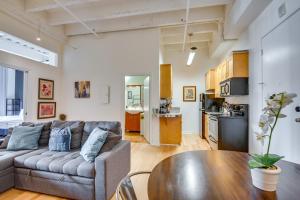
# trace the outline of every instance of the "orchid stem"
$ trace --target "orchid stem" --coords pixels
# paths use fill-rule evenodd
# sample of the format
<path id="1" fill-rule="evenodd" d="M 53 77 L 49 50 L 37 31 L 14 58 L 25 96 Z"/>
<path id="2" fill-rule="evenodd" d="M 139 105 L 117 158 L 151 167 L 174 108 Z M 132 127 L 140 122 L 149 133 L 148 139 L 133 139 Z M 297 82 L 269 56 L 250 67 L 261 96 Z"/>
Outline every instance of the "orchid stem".
<path id="1" fill-rule="evenodd" d="M 269 156 L 269 154 L 271 142 L 273 132 L 278 120 L 280 114 L 282 109 L 282 102 L 283 96 L 282 94 L 280 103 L 280 107 L 278 111 L 278 112 L 275 117 L 275 121 L 273 125 L 273 127 L 271 127 L 271 132 L 270 134 L 268 143 L 267 156 Z"/>

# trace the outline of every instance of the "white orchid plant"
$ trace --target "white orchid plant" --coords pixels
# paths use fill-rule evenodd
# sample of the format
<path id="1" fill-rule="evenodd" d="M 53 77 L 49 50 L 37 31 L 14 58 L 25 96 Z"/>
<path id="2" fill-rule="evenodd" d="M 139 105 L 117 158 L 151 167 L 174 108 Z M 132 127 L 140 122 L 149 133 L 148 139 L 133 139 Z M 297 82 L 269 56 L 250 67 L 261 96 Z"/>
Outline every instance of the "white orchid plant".
<path id="1" fill-rule="evenodd" d="M 258 168 L 272 169 L 277 167 L 273 165 L 284 157 L 274 154 L 270 154 L 270 147 L 273 134 L 275 128 L 279 118 L 285 118 L 287 115 L 282 114 L 282 110 L 287 106 L 293 102 L 293 98 L 294 98 L 298 95 L 291 93 L 281 92 L 283 93 L 274 94 L 266 100 L 266 106 L 263 110 L 263 113 L 260 118 L 259 124 L 260 130 L 261 128 L 261 133 L 256 133 L 257 140 L 261 141 L 262 145 L 264 145 L 264 141 L 268 138 L 268 145 L 266 154 L 258 155 L 260 154 L 255 154 L 251 155 L 251 159 L 248 164 L 251 169 Z"/>

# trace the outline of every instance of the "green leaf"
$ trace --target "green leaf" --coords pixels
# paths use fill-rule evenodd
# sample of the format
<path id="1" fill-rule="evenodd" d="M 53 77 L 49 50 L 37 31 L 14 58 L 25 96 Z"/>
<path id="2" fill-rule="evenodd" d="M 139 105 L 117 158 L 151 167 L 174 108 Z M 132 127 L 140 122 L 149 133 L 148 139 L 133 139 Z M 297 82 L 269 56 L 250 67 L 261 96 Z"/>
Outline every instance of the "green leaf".
<path id="1" fill-rule="evenodd" d="M 280 156 L 275 154 L 266 154 L 263 156 L 262 163 L 268 167 L 271 167 L 272 166 L 277 162 L 283 158 L 284 158 L 284 156 Z"/>
<path id="2" fill-rule="evenodd" d="M 248 162 L 248 164 L 251 169 L 258 168 L 268 168 L 272 166 L 277 162 L 283 158 L 285 157 L 274 154 L 269 154 L 262 155 L 254 154 L 250 156 L 253 158 Z"/>
<path id="3" fill-rule="evenodd" d="M 250 168 L 250 169 L 259 168 L 263 168 L 266 166 L 264 165 L 261 163 L 260 163 L 253 159 L 252 159 L 250 160 L 249 160 L 248 164 Z"/>
<path id="4" fill-rule="evenodd" d="M 251 156 L 255 161 L 259 163 L 263 163 L 263 155 L 255 154 L 251 155 Z"/>

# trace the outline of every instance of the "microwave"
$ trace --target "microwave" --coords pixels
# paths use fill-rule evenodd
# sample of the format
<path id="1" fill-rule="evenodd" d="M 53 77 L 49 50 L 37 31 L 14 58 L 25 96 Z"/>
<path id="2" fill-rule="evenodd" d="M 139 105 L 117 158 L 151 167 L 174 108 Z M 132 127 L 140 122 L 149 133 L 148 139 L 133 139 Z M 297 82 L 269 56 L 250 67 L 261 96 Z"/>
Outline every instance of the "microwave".
<path id="1" fill-rule="evenodd" d="M 220 85 L 220 96 L 223 97 L 237 96 L 248 95 L 249 93 L 249 91 L 248 78 L 240 78 L 234 77 L 236 78 L 231 78 L 221 82 Z"/>

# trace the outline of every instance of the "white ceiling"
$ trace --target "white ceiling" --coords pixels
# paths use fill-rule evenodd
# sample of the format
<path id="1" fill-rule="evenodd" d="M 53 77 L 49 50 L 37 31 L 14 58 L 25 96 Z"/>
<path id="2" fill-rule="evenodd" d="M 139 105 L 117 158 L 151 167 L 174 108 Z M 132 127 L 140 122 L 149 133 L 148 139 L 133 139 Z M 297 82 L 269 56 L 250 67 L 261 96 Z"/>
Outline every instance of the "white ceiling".
<path id="1" fill-rule="evenodd" d="M 222 25 L 230 14 L 229 9 L 234 7 L 235 3 L 243 4 L 243 12 L 247 12 L 247 8 L 253 8 L 253 4 L 261 6 L 258 2 L 270 2 L 271 0 L 204 0 L 0 0 L 0 11 L 4 12 L 15 17 L 32 24 L 36 27 L 40 27 L 41 31 L 53 37 L 57 37 L 64 38 L 70 36 L 85 34 L 92 34 L 96 35 L 107 32 L 130 30 L 159 27 L 161 28 L 161 39 L 162 45 L 169 46 L 179 46 L 190 41 L 187 33 L 192 33 L 191 42 L 204 47 L 213 43 L 216 37 L 220 36 L 223 29 Z M 237 10 L 242 6 L 235 6 Z M 234 15 L 240 17 L 247 15 Z M 233 23 L 225 23 L 233 26 Z M 226 29 L 232 30 L 232 26 Z M 235 34 L 231 31 L 231 36 Z M 246 4 L 240 2 L 247 2 Z"/>

